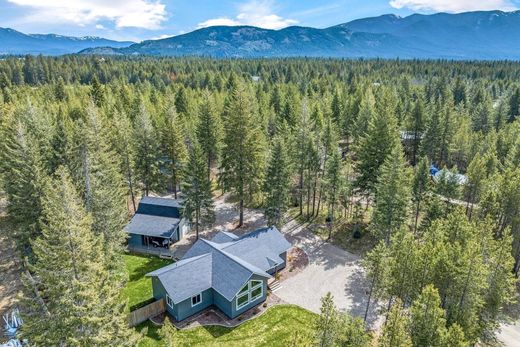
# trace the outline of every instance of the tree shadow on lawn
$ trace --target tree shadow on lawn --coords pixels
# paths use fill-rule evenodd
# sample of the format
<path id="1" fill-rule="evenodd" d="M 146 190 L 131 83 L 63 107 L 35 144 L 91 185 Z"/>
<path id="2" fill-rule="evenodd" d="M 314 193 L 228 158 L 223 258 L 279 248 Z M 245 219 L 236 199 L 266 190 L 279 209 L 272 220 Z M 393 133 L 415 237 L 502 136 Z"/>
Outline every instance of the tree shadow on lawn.
<path id="1" fill-rule="evenodd" d="M 139 263 L 137 267 L 135 267 L 128 269 L 128 262 L 126 266 L 129 271 L 129 281 L 133 282 L 137 281 L 141 279 L 148 273 L 155 270 L 168 265 L 172 264 L 172 260 L 162 259 L 154 256 L 150 256 L 133 254 L 127 254 L 127 256 L 133 257 L 131 266 L 135 265 L 135 259 L 139 259 Z"/>

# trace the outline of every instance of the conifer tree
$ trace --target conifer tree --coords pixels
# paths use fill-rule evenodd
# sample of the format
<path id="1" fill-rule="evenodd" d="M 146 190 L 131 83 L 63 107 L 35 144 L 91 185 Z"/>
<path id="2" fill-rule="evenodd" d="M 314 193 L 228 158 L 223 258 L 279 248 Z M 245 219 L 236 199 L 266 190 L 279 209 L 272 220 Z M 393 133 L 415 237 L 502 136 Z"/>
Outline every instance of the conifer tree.
<path id="1" fill-rule="evenodd" d="M 85 346 L 98 345 L 109 345 L 132 346 L 137 342 L 134 333 L 128 328 L 124 303 L 121 303 L 119 293 L 120 287 L 110 281 L 111 276 L 106 269 L 105 262 L 109 260 L 103 255 L 103 235 L 97 235 L 91 230 L 92 220 L 83 208 L 82 203 L 65 169 L 58 168 L 55 180 L 48 180 L 45 186 L 42 206 L 43 210 L 41 222 L 42 235 L 33 242 L 35 263 L 29 269 L 38 278 L 39 284 L 38 289 L 40 297 L 44 299 L 45 309 L 35 303 L 29 296 L 24 300 L 28 309 L 23 327 L 22 334 L 30 340 L 31 344 L 48 346 L 71 345 Z"/>
<path id="2" fill-rule="evenodd" d="M 168 317 L 167 316 L 164 320 L 163 326 L 159 329 L 159 335 L 161 339 L 161 343 L 166 347 L 176 347 L 180 345 L 180 343 L 178 343 L 179 339 L 178 332 L 177 328 L 173 326 L 173 325 Z"/>
<path id="3" fill-rule="evenodd" d="M 181 123 L 178 120 L 177 114 L 174 107 L 170 106 L 167 111 L 166 118 L 166 125 L 163 132 L 163 139 L 165 154 L 169 161 L 168 166 L 170 179 L 170 183 L 174 193 L 174 197 L 177 198 L 177 192 L 179 183 L 182 182 L 184 172 L 184 168 L 188 155 L 182 131 Z"/>
<path id="4" fill-rule="evenodd" d="M 208 179 L 210 179 L 211 167 L 216 161 L 220 153 L 222 142 L 222 133 L 223 131 L 220 117 L 213 106 L 214 100 L 211 99 L 209 93 L 203 95 L 203 102 L 200 106 L 199 111 L 199 123 L 197 129 L 197 139 L 203 151 L 207 158 L 207 171 Z"/>
<path id="5" fill-rule="evenodd" d="M 383 347 L 409 347 L 413 346 L 410 336 L 408 332 L 409 320 L 400 300 L 397 300 L 389 311 L 386 321 L 384 324 L 379 341 L 378 346 Z"/>
<path id="6" fill-rule="evenodd" d="M 122 262 L 121 255 L 126 237 L 123 228 L 127 221 L 127 203 L 123 178 L 120 171 L 121 165 L 116 154 L 110 146 L 108 139 L 109 131 L 108 123 L 98 112 L 94 105 L 87 107 L 86 119 L 78 123 L 76 131 L 77 163 L 74 169 L 79 190 L 82 194 L 87 212 L 92 214 L 93 222 L 92 228 L 95 233 L 104 237 L 104 248 L 107 258 L 112 260 L 109 265 L 122 271 Z"/>
<path id="7" fill-rule="evenodd" d="M 366 276 L 370 284 L 369 286 L 368 293 L 367 304 L 364 315 L 364 322 L 366 322 L 368 318 L 370 306 L 372 302 L 373 298 L 380 298 L 387 287 L 387 281 L 388 267 L 386 266 L 388 249 L 383 241 L 381 241 L 368 253 L 364 260 L 363 266 L 364 266 L 366 272 Z"/>
<path id="8" fill-rule="evenodd" d="M 410 197 L 410 189 L 409 185 L 410 179 L 410 173 L 405 160 L 402 150 L 402 146 L 398 143 L 394 148 L 381 167 L 379 171 L 379 182 L 375 185 L 376 192 L 374 212 L 372 218 L 373 227 L 379 237 L 384 240 L 388 244 L 393 233 L 401 228 L 406 219 Z"/>
<path id="9" fill-rule="evenodd" d="M 159 189 L 161 185 L 161 174 L 158 160 L 159 146 L 159 139 L 151 121 L 150 116 L 144 104 L 142 102 L 139 107 L 139 111 L 136 116 L 134 128 L 135 145 L 136 171 L 137 176 L 143 186 L 144 194 L 146 197 L 152 189 Z"/>
<path id="10" fill-rule="evenodd" d="M 92 99 L 92 100 L 96 106 L 101 107 L 105 101 L 105 93 L 102 85 L 96 75 L 92 78 L 91 85 L 90 95 Z"/>
<path id="11" fill-rule="evenodd" d="M 473 159 L 470 164 L 467 171 L 466 175 L 468 180 L 464 188 L 464 194 L 466 202 L 466 212 L 471 220 L 474 204 L 478 202 L 481 193 L 483 189 L 484 180 L 486 179 L 486 170 L 483 159 L 478 153 Z"/>
<path id="12" fill-rule="evenodd" d="M 343 347 L 365 347 L 369 346 L 371 341 L 371 337 L 369 333 L 367 333 L 363 320 L 359 318 L 354 318 L 347 314 L 340 318 L 340 323 L 337 341 L 336 344 Z"/>
<path id="13" fill-rule="evenodd" d="M 215 218 L 214 213 L 214 206 L 212 198 L 212 191 L 211 182 L 206 174 L 206 163 L 204 155 L 199 144 L 195 143 L 191 149 L 188 161 L 185 170 L 185 181 L 183 182 L 184 200 L 184 214 L 190 221 L 194 223 L 196 231 L 196 237 L 198 240 L 199 230 L 200 226 L 204 226 L 212 224 Z"/>
<path id="14" fill-rule="evenodd" d="M 257 122 L 255 118 L 254 101 L 250 91 L 243 83 L 239 81 L 232 91 L 227 102 L 224 121 L 225 129 L 224 145 L 221 163 L 221 168 L 220 179 L 225 189 L 231 189 L 238 199 L 239 203 L 239 222 L 238 226 L 242 226 L 244 219 L 244 206 L 246 199 L 251 198 L 260 188 L 263 174 L 265 157 L 264 152 L 264 139 Z"/>
<path id="15" fill-rule="evenodd" d="M 410 320 L 410 332 L 414 346 L 426 346 L 439 347 L 443 346 L 443 339 L 446 332 L 446 326 L 445 313 L 441 306 L 441 302 L 438 291 L 431 285 L 427 285 L 422 291 L 421 295 L 415 300 L 410 309 L 411 313 Z"/>
<path id="16" fill-rule="evenodd" d="M 466 340 L 464 334 L 464 332 L 460 326 L 456 323 L 453 323 L 448 329 L 446 334 L 443 339 L 443 346 L 448 347 L 467 347 L 470 345 Z"/>
<path id="17" fill-rule="evenodd" d="M 339 316 L 333 300 L 332 294 L 329 291 L 321 300 L 320 314 L 315 323 L 315 335 L 316 345 L 322 347 L 333 347 L 338 337 L 339 320 Z"/>
<path id="18" fill-rule="evenodd" d="M 114 140 L 113 147 L 121 159 L 120 161 L 121 165 L 121 173 L 125 180 L 132 204 L 133 210 L 135 212 L 137 208 L 136 201 L 136 194 L 135 149 L 133 142 L 133 129 L 129 118 L 124 114 L 117 114 L 114 120 L 114 134 L 113 136 Z"/>
<path id="19" fill-rule="evenodd" d="M 13 238 L 21 251 L 30 251 L 30 241 L 39 235 L 40 228 L 38 223 L 42 208 L 41 203 L 43 178 L 46 176 L 37 140 L 28 132 L 27 127 L 21 119 L 17 120 L 7 116 L 1 125 L 0 135 L 3 139 L 0 143 L 0 168 L 2 175 L 3 188 L 7 195 L 8 200 L 7 211 L 16 225 L 17 235 Z"/>
<path id="20" fill-rule="evenodd" d="M 329 215 L 331 226 L 334 222 L 335 218 L 335 213 L 338 202 L 339 194 L 341 190 L 343 183 L 342 170 L 342 166 L 341 157 L 338 151 L 334 151 L 327 165 L 325 176 L 326 195 L 329 208 L 328 215 Z M 331 234 L 332 228 L 329 228 L 329 232 L 328 239 L 331 239 Z"/>
<path id="21" fill-rule="evenodd" d="M 269 226 L 273 226 L 281 227 L 284 213 L 286 212 L 289 198 L 290 178 L 291 171 L 289 159 L 286 151 L 285 144 L 282 139 L 278 138 L 274 140 L 274 142 L 269 162 L 267 168 L 266 178 L 264 184 L 264 190 L 266 195 L 265 208 L 265 213 Z"/>
<path id="22" fill-rule="evenodd" d="M 298 176 L 298 187 L 299 205 L 300 215 L 303 215 L 304 180 L 306 166 L 308 155 L 309 146 L 312 146 L 311 138 L 313 134 L 312 133 L 313 124 L 310 118 L 308 104 L 306 100 L 304 100 L 301 109 L 301 114 L 296 124 L 294 145 L 293 150 L 293 162 L 295 163 Z"/>
<path id="23" fill-rule="evenodd" d="M 399 140 L 397 129 L 396 118 L 390 113 L 377 113 L 370 119 L 367 131 L 361 139 L 355 149 L 357 160 L 355 167 L 358 176 L 356 180 L 356 185 L 362 192 L 368 196 L 376 191 L 376 183 L 379 181 L 380 169 L 384 162 L 398 144 Z"/>
<path id="24" fill-rule="evenodd" d="M 418 222 L 419 217 L 421 210 L 421 205 L 424 200 L 425 199 L 430 187 L 430 182 L 429 163 L 427 157 L 422 157 L 419 162 L 415 169 L 412 185 L 412 199 L 415 206 L 414 210 L 414 232 L 417 232 Z"/>

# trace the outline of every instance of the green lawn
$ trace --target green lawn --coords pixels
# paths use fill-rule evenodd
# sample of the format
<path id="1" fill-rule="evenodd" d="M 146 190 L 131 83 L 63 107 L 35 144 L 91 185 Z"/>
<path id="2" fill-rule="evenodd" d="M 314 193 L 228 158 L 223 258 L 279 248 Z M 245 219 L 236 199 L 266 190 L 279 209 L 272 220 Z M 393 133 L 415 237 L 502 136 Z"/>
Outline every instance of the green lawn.
<path id="1" fill-rule="evenodd" d="M 128 299 L 128 307 L 131 308 L 152 298 L 151 278 L 145 277 L 146 273 L 147 273 L 172 263 L 172 261 L 153 256 L 148 256 L 129 254 L 125 254 L 124 259 L 129 277 L 129 281 L 123 290 L 122 294 L 125 299 Z"/>
<path id="2" fill-rule="evenodd" d="M 253 347 L 264 346 L 286 346 L 293 340 L 295 332 L 309 336 L 312 332 L 314 321 L 317 315 L 297 306 L 291 305 L 280 305 L 269 309 L 266 313 L 243 324 L 233 329 L 215 326 L 201 327 L 179 331 L 179 337 L 178 346 L 249 346 Z M 135 328 L 140 330 L 146 327 L 148 328 L 147 334 L 142 340 L 138 347 L 156 347 L 163 346 L 158 336 L 158 328 L 148 321 Z"/>

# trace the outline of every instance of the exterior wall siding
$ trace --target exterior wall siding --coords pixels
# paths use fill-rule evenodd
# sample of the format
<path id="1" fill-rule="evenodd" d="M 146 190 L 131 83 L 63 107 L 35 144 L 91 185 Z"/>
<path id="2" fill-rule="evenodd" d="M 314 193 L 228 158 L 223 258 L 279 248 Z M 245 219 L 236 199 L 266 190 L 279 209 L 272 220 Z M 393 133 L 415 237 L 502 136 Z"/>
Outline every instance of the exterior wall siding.
<path id="1" fill-rule="evenodd" d="M 153 297 L 157 300 L 164 299 L 166 304 L 166 311 L 178 321 L 181 321 L 203 310 L 212 305 L 214 305 L 230 318 L 234 318 L 266 300 L 267 294 L 267 281 L 263 278 L 255 275 L 250 279 L 263 280 L 263 293 L 261 297 L 242 308 L 237 311 L 236 296 L 231 302 L 226 299 L 220 294 L 212 289 L 202 292 L 202 302 L 194 307 L 191 306 L 191 297 L 171 307 L 167 305 L 166 294 L 167 294 L 165 289 L 157 277 L 152 277 L 152 281 Z"/>
<path id="2" fill-rule="evenodd" d="M 191 297 L 173 306 L 175 307 L 174 312 L 176 313 L 175 318 L 179 321 L 183 320 L 199 312 L 212 305 L 214 301 L 213 298 L 213 289 L 209 289 L 202 292 L 202 301 L 197 305 L 192 307 L 191 302 Z"/>
<path id="3" fill-rule="evenodd" d="M 129 245 L 134 246 L 142 246 L 142 240 L 141 235 L 133 234 L 129 234 L 128 243 Z"/>
<path id="4" fill-rule="evenodd" d="M 287 256 L 287 252 L 283 252 L 280 256 L 283 260 L 283 263 L 282 263 L 277 266 L 273 268 L 268 270 L 267 273 L 274 276 L 277 271 L 279 271 L 283 270 L 286 266 Z"/>

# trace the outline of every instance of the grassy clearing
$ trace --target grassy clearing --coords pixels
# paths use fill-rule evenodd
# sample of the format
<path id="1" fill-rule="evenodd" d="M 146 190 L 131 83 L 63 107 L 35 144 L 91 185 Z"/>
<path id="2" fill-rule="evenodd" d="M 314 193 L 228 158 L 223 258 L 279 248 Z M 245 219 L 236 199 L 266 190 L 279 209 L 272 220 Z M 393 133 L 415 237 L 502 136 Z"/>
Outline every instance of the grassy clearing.
<path id="1" fill-rule="evenodd" d="M 179 331 L 178 346 L 256 346 L 288 346 L 294 338 L 296 331 L 300 336 L 304 334 L 309 335 L 312 333 L 314 321 L 317 315 L 297 306 L 289 305 L 280 305 L 270 309 L 261 316 L 253 319 L 235 328 L 227 328 L 215 326 L 201 327 Z M 147 327 L 147 333 L 139 345 L 139 347 L 156 347 L 163 346 L 158 335 L 158 328 L 148 321 L 137 327 L 138 330 Z"/>
<path id="2" fill-rule="evenodd" d="M 125 254 L 124 259 L 129 277 L 129 280 L 122 293 L 123 297 L 128 300 L 128 305 L 129 309 L 138 307 L 141 304 L 152 298 L 152 294 L 151 279 L 145 276 L 147 273 L 170 264 L 173 262 L 170 260 L 163 259 L 153 256 L 149 256 L 130 254 Z"/>

